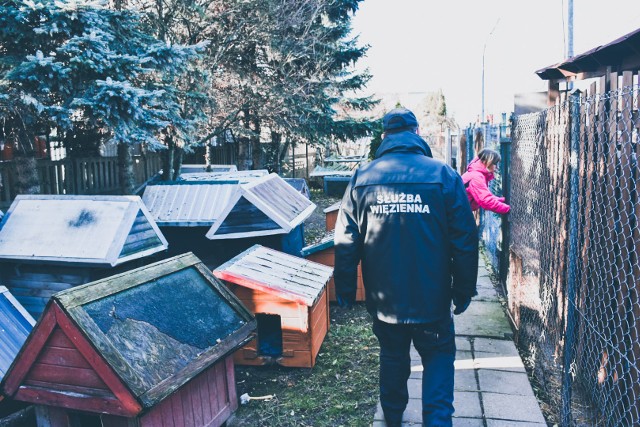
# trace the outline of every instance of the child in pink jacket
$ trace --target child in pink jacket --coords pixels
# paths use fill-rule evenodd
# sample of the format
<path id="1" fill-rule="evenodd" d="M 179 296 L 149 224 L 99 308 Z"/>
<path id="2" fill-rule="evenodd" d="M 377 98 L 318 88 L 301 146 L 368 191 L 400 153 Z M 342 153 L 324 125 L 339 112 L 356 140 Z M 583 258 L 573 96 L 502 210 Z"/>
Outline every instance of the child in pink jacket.
<path id="1" fill-rule="evenodd" d="M 510 206 L 504 203 L 504 198 L 493 195 L 488 188 L 488 184 L 494 177 L 494 172 L 501 159 L 500 153 L 490 149 L 482 149 L 468 166 L 467 172 L 461 175 L 466 188 L 467 194 L 472 210 L 475 211 L 481 208 L 501 214 L 507 214 L 510 210 Z"/>

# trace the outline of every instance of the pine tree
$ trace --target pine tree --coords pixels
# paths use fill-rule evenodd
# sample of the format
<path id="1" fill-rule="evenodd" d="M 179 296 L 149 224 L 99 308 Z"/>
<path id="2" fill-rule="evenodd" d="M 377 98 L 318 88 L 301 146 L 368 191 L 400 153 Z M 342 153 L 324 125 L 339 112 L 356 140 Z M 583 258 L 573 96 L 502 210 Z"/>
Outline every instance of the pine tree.
<path id="1" fill-rule="evenodd" d="M 132 11 L 116 11 L 106 8 L 104 2 L 87 0 L 39 0 L 31 1 L 5 0 L 1 3 L 0 18 L 0 45 L 3 53 L 0 65 L 0 79 L 3 83 L 3 91 L 12 95 L 1 98 L 7 106 L 4 112 L 18 111 L 44 133 L 54 129 L 60 137 L 72 141 L 76 135 L 90 135 L 85 140 L 103 141 L 107 143 L 132 145 L 139 143 L 152 150 L 164 148 L 160 135 L 168 130 L 179 135 L 188 131 L 193 124 L 180 114 L 179 93 L 173 83 L 177 76 L 184 73 L 203 45 L 186 46 L 164 43 L 148 35 L 141 29 L 141 17 Z M 23 149 L 27 146 L 22 140 L 18 149 Z"/>

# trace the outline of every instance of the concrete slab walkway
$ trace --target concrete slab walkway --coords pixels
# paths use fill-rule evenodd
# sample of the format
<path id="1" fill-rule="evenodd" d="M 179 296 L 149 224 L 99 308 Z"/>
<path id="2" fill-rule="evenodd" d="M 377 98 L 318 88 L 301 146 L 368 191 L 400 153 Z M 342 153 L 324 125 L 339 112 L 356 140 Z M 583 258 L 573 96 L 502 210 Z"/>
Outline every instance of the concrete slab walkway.
<path id="1" fill-rule="evenodd" d="M 455 316 L 457 352 L 455 366 L 454 414 L 453 427 L 543 427 L 547 425 L 528 379 L 523 363 L 512 339 L 512 332 L 504 311 L 501 305 L 485 264 L 481 258 L 477 286 L 479 295 L 474 298 L 468 310 L 460 316 Z M 412 355 L 412 374 L 409 380 L 409 388 L 410 400 L 403 419 L 403 426 L 422 425 L 421 400 L 422 367 L 418 353 L 413 348 Z M 381 408 L 379 404 L 371 427 L 386 427 Z"/>

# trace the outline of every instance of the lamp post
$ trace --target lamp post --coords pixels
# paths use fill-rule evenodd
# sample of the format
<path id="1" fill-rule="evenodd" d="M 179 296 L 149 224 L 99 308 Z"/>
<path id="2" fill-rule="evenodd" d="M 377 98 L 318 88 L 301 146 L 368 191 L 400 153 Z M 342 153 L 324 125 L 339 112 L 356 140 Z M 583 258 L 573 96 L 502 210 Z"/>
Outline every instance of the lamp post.
<path id="1" fill-rule="evenodd" d="M 485 58 L 486 46 L 490 36 L 492 35 L 496 28 L 501 18 L 498 18 L 492 29 L 487 36 L 483 47 L 482 62 L 482 98 L 481 115 L 480 119 L 482 123 L 485 119 Z"/>

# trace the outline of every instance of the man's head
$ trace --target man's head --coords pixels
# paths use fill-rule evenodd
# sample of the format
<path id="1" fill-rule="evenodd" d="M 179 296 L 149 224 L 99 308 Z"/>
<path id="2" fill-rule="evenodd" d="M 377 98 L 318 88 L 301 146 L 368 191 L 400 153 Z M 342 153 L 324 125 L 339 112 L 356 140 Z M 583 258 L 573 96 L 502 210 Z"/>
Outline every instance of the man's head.
<path id="1" fill-rule="evenodd" d="M 409 110 L 405 108 L 395 108 L 388 112 L 383 118 L 383 129 L 385 134 L 390 134 L 405 131 L 410 131 L 415 132 L 418 128 L 418 123 L 415 115 Z"/>

